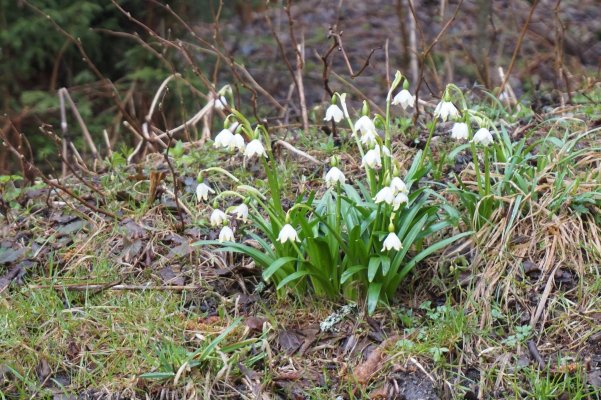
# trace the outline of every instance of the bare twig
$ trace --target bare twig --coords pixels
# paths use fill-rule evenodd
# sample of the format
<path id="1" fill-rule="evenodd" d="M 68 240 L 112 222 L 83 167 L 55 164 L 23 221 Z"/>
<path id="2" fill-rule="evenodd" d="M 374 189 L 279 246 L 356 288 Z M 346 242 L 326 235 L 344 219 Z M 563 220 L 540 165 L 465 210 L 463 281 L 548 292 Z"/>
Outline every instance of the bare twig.
<path id="1" fill-rule="evenodd" d="M 278 140 L 274 142 L 274 145 L 279 145 L 296 154 L 316 164 L 320 165 L 325 164 L 321 161 L 320 161 L 314 157 L 303 151 L 298 149 L 289 143 L 283 140 Z"/>
<path id="2" fill-rule="evenodd" d="M 502 93 L 509 79 L 513 69 L 516 60 L 529 25 L 535 10 L 538 4 L 538 0 L 533 0 L 531 8 L 525 23 L 524 24 L 513 53 L 512 58 L 510 63 L 504 80 L 499 88 L 499 93 Z"/>

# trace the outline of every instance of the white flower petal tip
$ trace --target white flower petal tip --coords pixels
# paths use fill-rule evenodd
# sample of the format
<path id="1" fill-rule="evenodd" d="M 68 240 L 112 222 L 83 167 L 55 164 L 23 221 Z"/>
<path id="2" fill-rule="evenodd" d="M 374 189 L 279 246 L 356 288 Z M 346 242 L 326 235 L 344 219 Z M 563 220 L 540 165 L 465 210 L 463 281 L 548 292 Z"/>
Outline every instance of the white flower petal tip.
<path id="1" fill-rule="evenodd" d="M 399 252 L 402 248 L 402 244 L 400 240 L 397 235 L 393 232 L 392 232 L 387 235 L 387 236 L 383 243 L 383 246 L 382 251 L 389 251 L 393 249 Z"/>
<path id="2" fill-rule="evenodd" d="M 366 116 L 362 116 L 357 121 L 354 126 L 355 130 L 355 131 L 359 131 L 364 135 L 370 132 L 374 134 L 377 134 L 375 126 L 373 122 L 370 118 Z"/>
<path id="3" fill-rule="evenodd" d="M 394 200 L 395 196 L 393 189 L 389 187 L 384 187 L 378 192 L 374 198 L 375 203 L 378 204 L 383 202 L 388 204 L 392 204 Z"/>
<path id="4" fill-rule="evenodd" d="M 218 226 L 223 224 L 223 222 L 227 220 L 227 215 L 222 211 L 218 209 L 215 209 L 212 213 L 210 217 L 210 222 L 211 226 Z"/>
<path id="5" fill-rule="evenodd" d="M 197 197 L 198 201 L 203 200 L 208 200 L 208 197 L 209 193 L 215 193 L 215 191 L 209 187 L 206 183 L 201 183 L 197 185 L 196 192 Z"/>
<path id="6" fill-rule="evenodd" d="M 327 121 L 332 121 L 332 120 L 337 123 L 338 123 L 343 119 L 344 115 L 343 111 L 342 111 L 337 105 L 333 104 L 327 108 L 324 120 Z"/>
<path id="7" fill-rule="evenodd" d="M 255 156 L 261 156 L 267 158 L 267 154 L 265 149 L 263 145 L 260 140 L 256 139 L 254 139 L 247 145 L 245 150 L 244 153 L 245 157 L 250 158 L 254 157 Z"/>
<path id="8" fill-rule="evenodd" d="M 331 187 L 337 184 L 344 184 L 346 179 L 344 174 L 343 174 L 341 170 L 336 167 L 332 167 L 328 172 L 326 175 L 325 179 L 327 187 Z"/>
<path id="9" fill-rule="evenodd" d="M 398 210 L 402 204 L 406 204 L 409 200 L 407 194 L 403 192 L 399 192 L 395 197 L 392 204 L 394 212 Z"/>
<path id="10" fill-rule="evenodd" d="M 229 226 L 224 226 L 221 230 L 219 236 L 219 242 L 223 243 L 224 242 L 233 242 L 235 241 L 234 234 L 232 230 Z"/>
<path id="11" fill-rule="evenodd" d="M 401 107 L 405 110 L 409 107 L 414 107 L 415 101 L 415 96 L 411 95 L 411 94 L 408 90 L 404 89 L 403 89 L 395 96 L 391 104 L 394 105 L 401 105 Z"/>
<path id="12" fill-rule="evenodd" d="M 368 131 L 362 135 L 360 140 L 362 144 L 368 146 L 368 147 L 376 144 L 377 143 L 376 139 L 376 135 L 377 134 L 372 131 Z"/>
<path id="13" fill-rule="evenodd" d="M 231 131 L 227 129 L 223 129 L 219 134 L 217 134 L 214 140 L 213 147 L 218 148 L 222 147 L 224 148 L 229 147 L 232 140 L 234 136 Z"/>
<path id="14" fill-rule="evenodd" d="M 399 193 L 407 193 L 408 189 L 406 185 L 402 179 L 398 177 L 395 177 L 391 180 L 390 187 L 393 191 L 395 195 Z"/>
<path id="15" fill-rule="evenodd" d="M 484 146 L 487 146 L 493 143 L 493 137 L 491 133 L 488 129 L 485 128 L 481 128 L 474 134 L 473 141 L 476 144 L 480 144 Z"/>
<path id="16" fill-rule="evenodd" d="M 245 223 L 246 222 L 248 218 L 249 212 L 248 206 L 243 203 L 231 209 L 230 213 L 235 214 L 238 219 L 242 219 Z"/>
<path id="17" fill-rule="evenodd" d="M 226 98 L 223 96 L 218 96 L 214 101 L 214 108 L 218 110 L 223 110 L 227 105 L 228 104 Z"/>
<path id="18" fill-rule="evenodd" d="M 450 102 L 445 101 L 441 101 L 437 106 L 434 112 L 435 117 L 440 117 L 441 121 L 446 122 L 449 117 L 453 119 L 459 117 L 459 112 L 455 106 Z"/>
<path id="19" fill-rule="evenodd" d="M 296 242 L 300 242 L 297 231 L 289 224 L 286 224 L 281 230 L 278 236 L 277 241 L 278 241 L 283 244 L 289 241 Z"/>
<path id="20" fill-rule="evenodd" d="M 230 150 L 236 149 L 241 152 L 244 152 L 246 145 L 243 136 L 239 134 L 234 134 L 228 146 Z"/>
<path id="21" fill-rule="evenodd" d="M 453 125 L 451 132 L 451 138 L 457 140 L 464 140 L 468 139 L 468 135 L 469 133 L 467 124 L 462 122 L 458 122 Z"/>
<path id="22" fill-rule="evenodd" d="M 373 169 L 377 169 L 381 168 L 382 165 L 381 158 L 379 150 L 371 149 L 363 156 L 361 165 L 362 167 L 367 166 Z"/>

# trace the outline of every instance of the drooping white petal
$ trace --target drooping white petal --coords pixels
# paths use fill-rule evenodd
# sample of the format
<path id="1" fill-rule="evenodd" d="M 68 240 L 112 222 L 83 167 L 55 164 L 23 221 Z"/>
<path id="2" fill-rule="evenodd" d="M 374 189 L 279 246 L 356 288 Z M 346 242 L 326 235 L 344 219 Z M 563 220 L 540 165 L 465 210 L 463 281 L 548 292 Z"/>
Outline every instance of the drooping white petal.
<path id="1" fill-rule="evenodd" d="M 292 241 L 299 242 L 298 234 L 294 228 L 289 224 L 286 224 L 281 230 L 278 236 L 277 241 L 278 241 L 283 244 L 287 242 L 288 241 Z"/>
<path id="2" fill-rule="evenodd" d="M 390 186 L 393 191 L 395 195 L 401 192 L 405 193 L 409 192 L 406 185 L 402 179 L 398 177 L 394 177 L 391 181 Z"/>
<path id="3" fill-rule="evenodd" d="M 325 178 L 327 187 L 330 187 L 335 185 L 339 183 L 344 185 L 345 181 L 345 177 L 341 170 L 336 167 L 332 167 L 327 173 Z"/>
<path id="4" fill-rule="evenodd" d="M 208 185 L 204 183 L 197 184 L 196 193 L 198 201 L 203 200 L 208 200 L 208 197 L 209 193 L 215 193 L 213 189 L 211 189 Z"/>
<path id="5" fill-rule="evenodd" d="M 453 103 L 442 100 L 437 106 L 434 113 L 435 117 L 439 117 L 444 123 L 449 117 L 454 119 L 459 116 L 459 112 Z"/>
<path id="6" fill-rule="evenodd" d="M 354 126 L 355 130 L 355 131 L 359 131 L 364 135 L 369 132 L 374 133 L 372 134 L 377 134 L 375 126 L 373 122 L 370 118 L 366 116 L 362 116 L 357 121 Z"/>
<path id="7" fill-rule="evenodd" d="M 246 145 L 243 136 L 237 133 L 237 134 L 233 135 L 230 141 L 229 145 L 229 149 L 231 150 L 236 149 L 241 152 L 244 152 Z"/>
<path id="8" fill-rule="evenodd" d="M 231 209 L 230 213 L 235 214 L 238 219 L 242 219 L 245 223 L 247 221 L 249 212 L 248 206 L 244 203 L 241 203 L 241 204 Z"/>
<path id="9" fill-rule="evenodd" d="M 377 143 L 376 137 L 376 133 L 372 131 L 367 131 L 366 133 L 362 134 L 361 139 L 360 138 L 361 143 L 368 147 L 369 147 Z"/>
<path id="10" fill-rule="evenodd" d="M 407 194 L 403 192 L 399 192 L 395 197 L 393 201 L 393 210 L 396 211 L 400 208 L 401 205 L 406 203 L 408 202 L 408 198 Z"/>
<path id="11" fill-rule="evenodd" d="M 218 209 L 215 209 L 212 213 L 210 217 L 210 220 L 211 226 L 218 226 L 222 224 L 223 224 L 223 222 L 227 220 L 227 215 L 222 211 Z"/>
<path id="12" fill-rule="evenodd" d="M 224 226 L 221 230 L 219 236 L 219 242 L 223 242 L 228 241 L 233 242 L 235 241 L 234 234 L 232 230 L 229 226 Z"/>
<path id="13" fill-rule="evenodd" d="M 267 158 L 267 154 L 263 145 L 260 140 L 256 139 L 254 139 L 247 145 L 244 154 L 247 158 L 251 158 L 255 156 L 262 156 L 266 158 Z"/>
<path id="14" fill-rule="evenodd" d="M 217 134 L 214 140 L 213 147 L 217 148 L 224 147 L 222 148 L 229 147 L 232 139 L 234 135 L 233 135 L 231 131 L 227 129 L 223 129 L 219 134 Z"/>
<path id="15" fill-rule="evenodd" d="M 223 110 L 227 105 L 228 104 L 226 99 L 224 96 L 220 96 L 216 98 L 214 102 L 214 108 L 218 110 Z"/>
<path id="16" fill-rule="evenodd" d="M 387 235 L 387 236 L 383 243 L 383 247 L 382 251 L 388 251 L 393 249 L 399 252 L 402 248 L 402 244 L 400 240 L 397 235 L 393 232 L 392 232 Z"/>
<path id="17" fill-rule="evenodd" d="M 374 200 L 376 204 L 384 202 L 384 203 L 391 204 L 393 203 L 395 196 L 393 190 L 389 187 L 384 187 L 378 192 L 374 198 Z"/>
<path id="18" fill-rule="evenodd" d="M 486 146 L 487 146 L 492 143 L 493 143 L 493 138 L 491 133 L 488 129 L 484 128 L 480 128 L 474 135 L 473 140 L 474 143 L 479 144 Z"/>
<path id="19" fill-rule="evenodd" d="M 411 94 L 408 90 L 404 89 L 403 89 L 395 96 L 391 104 L 396 105 L 401 105 L 401 107 L 405 110 L 409 107 L 414 107 L 415 101 L 415 96 L 411 95 Z"/>
<path id="20" fill-rule="evenodd" d="M 373 169 L 376 169 L 381 168 L 382 164 L 380 154 L 378 150 L 372 149 L 363 155 L 361 167 L 367 166 Z"/>
<path id="21" fill-rule="evenodd" d="M 456 140 L 464 140 L 468 138 L 468 126 L 467 124 L 462 122 L 458 122 L 453 125 L 451 132 L 451 138 L 455 139 Z"/>
<path id="22" fill-rule="evenodd" d="M 325 117 L 324 119 L 325 121 L 329 121 L 333 120 L 337 123 L 341 121 L 342 120 L 344 116 L 343 112 L 337 105 L 333 104 L 331 105 L 330 105 L 326 111 Z"/>

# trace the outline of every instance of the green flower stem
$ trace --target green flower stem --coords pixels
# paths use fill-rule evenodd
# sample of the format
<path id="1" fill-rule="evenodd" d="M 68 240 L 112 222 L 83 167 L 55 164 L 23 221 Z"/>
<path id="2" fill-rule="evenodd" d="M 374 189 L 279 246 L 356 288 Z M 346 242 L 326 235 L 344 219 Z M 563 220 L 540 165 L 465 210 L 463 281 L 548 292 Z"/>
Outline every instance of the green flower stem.
<path id="1" fill-rule="evenodd" d="M 437 123 L 433 122 L 429 131 L 429 135 L 425 145 L 424 150 L 423 156 L 420 160 L 419 167 L 420 169 L 423 165 L 423 163 L 428 154 L 428 152 L 430 145 L 431 140 L 433 136 L 434 131 L 435 131 L 436 124 Z"/>
<path id="2" fill-rule="evenodd" d="M 484 149 L 484 158 L 485 178 L 484 176 L 485 182 L 484 181 L 485 190 L 485 194 L 486 196 L 490 195 L 491 190 L 490 189 L 490 162 L 489 158 L 488 149 L 486 146 Z"/>

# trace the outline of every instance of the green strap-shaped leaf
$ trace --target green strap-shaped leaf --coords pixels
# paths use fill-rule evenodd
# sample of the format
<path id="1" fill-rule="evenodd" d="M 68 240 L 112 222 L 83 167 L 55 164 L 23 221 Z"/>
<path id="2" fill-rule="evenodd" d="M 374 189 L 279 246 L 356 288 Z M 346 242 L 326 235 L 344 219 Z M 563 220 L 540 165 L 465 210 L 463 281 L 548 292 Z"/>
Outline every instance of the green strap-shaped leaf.
<path id="1" fill-rule="evenodd" d="M 275 273 L 286 264 L 297 260 L 297 258 L 293 257 L 282 257 L 272 262 L 263 273 L 262 275 L 264 280 L 269 280 L 272 276 Z"/>
<path id="2" fill-rule="evenodd" d="M 305 276 L 311 274 L 311 272 L 306 270 L 301 270 L 303 271 L 298 271 L 294 273 L 289 275 L 280 282 L 277 287 L 277 290 L 279 290 L 288 284 Z"/>
<path id="3" fill-rule="evenodd" d="M 371 315 L 376 308 L 378 304 L 379 299 L 382 286 L 382 283 L 374 282 L 369 284 L 368 289 L 367 297 L 368 313 Z"/>

